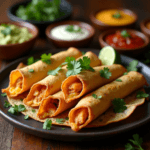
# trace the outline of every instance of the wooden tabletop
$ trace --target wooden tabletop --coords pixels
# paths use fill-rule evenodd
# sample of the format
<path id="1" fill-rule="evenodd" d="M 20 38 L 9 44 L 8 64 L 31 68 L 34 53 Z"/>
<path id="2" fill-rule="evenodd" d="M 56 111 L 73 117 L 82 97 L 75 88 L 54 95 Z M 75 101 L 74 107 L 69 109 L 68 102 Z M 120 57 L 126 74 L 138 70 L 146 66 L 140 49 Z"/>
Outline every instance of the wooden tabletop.
<path id="1" fill-rule="evenodd" d="M 146 150 L 150 149 L 150 123 L 145 124 L 139 127 L 124 133 L 120 134 L 116 132 L 116 136 L 109 138 L 88 142 L 66 142 L 51 140 L 43 139 L 33 135 L 28 134 L 13 126 L 7 122 L 0 116 L 0 150 L 83 150 L 111 150 L 125 150 L 125 144 L 129 142 L 128 139 L 132 139 L 132 135 L 136 133 L 140 135 L 143 139 L 142 147 Z M 90 23 L 89 17 L 89 13 L 94 10 L 96 10 L 100 8 L 104 8 L 121 7 L 131 8 L 136 11 L 139 17 L 138 24 L 142 19 L 150 17 L 150 10 L 149 8 L 150 4 L 149 0 L 140 1 L 142 0 L 131 1 L 131 0 L 94 0 L 68 0 L 73 6 L 73 13 L 71 19 L 84 21 Z M 51 43 L 47 42 L 46 38 L 39 38 L 31 52 L 33 53 L 48 49 L 50 50 L 54 50 L 56 49 Z M 6 15 L 6 11 L 8 7 L 17 2 L 19 2 L 22 0 L 0 0 L 0 21 L 5 21 L 9 20 Z M 97 36 L 101 34 L 97 31 L 93 41 L 89 47 L 92 48 L 100 49 Z M 2 69 L 12 61 L 6 61 L 0 60 L 0 69 Z M 139 29 L 139 23 L 136 28 Z"/>

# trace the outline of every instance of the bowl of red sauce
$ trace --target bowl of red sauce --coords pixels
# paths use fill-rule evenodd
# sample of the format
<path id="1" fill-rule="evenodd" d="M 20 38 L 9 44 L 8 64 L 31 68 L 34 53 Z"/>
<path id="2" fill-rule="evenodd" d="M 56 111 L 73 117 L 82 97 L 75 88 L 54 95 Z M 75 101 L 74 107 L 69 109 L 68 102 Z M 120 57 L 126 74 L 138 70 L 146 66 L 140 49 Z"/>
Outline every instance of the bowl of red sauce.
<path id="1" fill-rule="evenodd" d="M 129 29 L 118 29 L 114 30 L 110 30 L 106 31 L 101 34 L 100 34 L 99 38 L 99 42 L 101 47 L 107 46 L 109 45 L 116 49 L 119 53 L 129 55 L 131 56 L 138 55 L 143 52 L 147 50 L 147 47 L 149 43 L 149 39 L 148 36 L 141 32 L 135 30 Z"/>

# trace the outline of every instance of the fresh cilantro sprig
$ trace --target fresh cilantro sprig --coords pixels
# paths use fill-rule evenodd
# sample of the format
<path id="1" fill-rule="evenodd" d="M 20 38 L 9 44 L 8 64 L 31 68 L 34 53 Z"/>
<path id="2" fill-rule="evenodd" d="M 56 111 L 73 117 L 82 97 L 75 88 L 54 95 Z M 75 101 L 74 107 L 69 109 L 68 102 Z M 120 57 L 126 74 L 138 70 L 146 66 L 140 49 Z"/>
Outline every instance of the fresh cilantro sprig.
<path id="1" fill-rule="evenodd" d="M 62 124 L 63 124 L 65 120 L 62 118 L 57 118 L 56 121 L 57 123 Z"/>
<path id="2" fill-rule="evenodd" d="M 48 119 L 47 118 L 43 125 L 43 129 L 50 130 L 51 129 L 52 121 Z"/>
<path id="3" fill-rule="evenodd" d="M 116 81 L 121 82 L 123 81 L 120 79 L 116 79 Z"/>
<path id="4" fill-rule="evenodd" d="M 12 105 L 7 101 L 5 101 L 4 106 L 6 108 L 10 107 Z"/>
<path id="5" fill-rule="evenodd" d="M 51 75 L 56 76 L 60 70 L 62 70 L 61 66 L 57 67 L 57 68 L 53 70 L 49 70 L 48 73 L 48 75 Z"/>
<path id="6" fill-rule="evenodd" d="M 124 99 L 116 98 L 115 98 L 112 102 L 115 114 L 116 113 L 120 113 L 127 109 L 126 105 L 125 107 L 126 102 L 125 104 Z"/>
<path id="7" fill-rule="evenodd" d="M 138 61 L 136 60 L 134 60 L 130 62 L 129 65 L 128 67 L 127 65 L 127 69 L 128 73 L 130 71 L 137 71 L 138 69 L 137 70 Z"/>
<path id="8" fill-rule="evenodd" d="M 132 144 L 133 144 L 137 147 L 134 147 L 129 143 L 128 142 L 125 146 L 125 150 L 137 150 L 135 149 L 140 150 L 144 150 L 141 146 L 141 145 L 143 142 L 142 138 L 140 138 L 138 134 L 134 134 L 133 137 L 133 139 L 129 139 L 130 142 L 132 142 Z"/>
<path id="9" fill-rule="evenodd" d="M 41 61 L 42 61 L 48 64 L 51 64 L 51 62 L 50 58 L 52 54 L 50 53 L 48 54 L 42 54 L 41 57 Z"/>
<path id="10" fill-rule="evenodd" d="M 82 31 L 81 27 L 75 28 L 75 26 L 73 25 L 69 25 L 64 29 L 68 32 L 78 33 L 82 33 Z"/>
<path id="11" fill-rule="evenodd" d="M 40 59 L 34 59 L 34 57 L 29 57 L 27 60 L 27 65 L 30 65 L 38 61 Z"/>
<path id="12" fill-rule="evenodd" d="M 27 110 L 26 109 L 24 105 L 20 104 L 21 105 L 15 105 L 11 107 L 8 111 L 9 113 L 17 115 L 19 111 L 20 112 Z"/>
<path id="13" fill-rule="evenodd" d="M 71 75 L 75 75 L 80 73 L 81 71 L 86 70 L 94 71 L 94 70 L 90 65 L 90 58 L 89 58 L 86 56 L 84 56 L 83 59 L 80 59 L 76 61 L 75 58 L 71 58 L 67 57 L 66 60 L 67 64 L 67 68 L 68 70 L 66 74 L 67 77 Z"/>
<path id="14" fill-rule="evenodd" d="M 102 98 L 101 94 L 100 96 L 95 95 L 97 94 L 92 94 L 92 98 L 93 97 L 96 99 L 101 99 Z"/>
<path id="15" fill-rule="evenodd" d="M 33 73 L 35 71 L 33 69 L 29 69 L 28 72 Z"/>
<path id="16" fill-rule="evenodd" d="M 149 94 L 146 93 L 142 91 L 138 91 L 136 97 L 139 98 L 145 98 L 149 97 Z"/>
<path id="17" fill-rule="evenodd" d="M 104 69 L 102 70 L 100 70 L 100 76 L 105 78 L 108 79 L 110 78 L 112 74 L 111 75 L 111 71 L 110 73 L 108 67 L 104 67 Z"/>
<path id="18" fill-rule="evenodd" d="M 122 31 L 121 32 L 121 36 L 125 38 L 130 37 L 132 36 L 125 30 L 124 30 Z"/>
<path id="19" fill-rule="evenodd" d="M 24 118 L 25 120 L 29 119 L 29 115 L 25 115 Z"/>

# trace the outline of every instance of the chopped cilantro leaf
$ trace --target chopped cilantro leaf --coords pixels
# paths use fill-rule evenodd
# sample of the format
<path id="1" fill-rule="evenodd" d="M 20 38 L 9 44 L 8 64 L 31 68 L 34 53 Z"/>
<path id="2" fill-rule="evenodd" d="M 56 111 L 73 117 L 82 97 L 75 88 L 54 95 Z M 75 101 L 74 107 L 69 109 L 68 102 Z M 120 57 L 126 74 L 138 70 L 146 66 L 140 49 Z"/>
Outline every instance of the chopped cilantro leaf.
<path id="1" fill-rule="evenodd" d="M 133 139 L 129 139 L 130 143 L 131 141 L 132 143 L 133 144 L 137 147 L 134 147 L 129 143 L 128 142 L 125 146 L 126 149 L 124 150 L 133 150 L 137 149 L 140 150 L 144 150 L 141 146 L 141 145 L 143 142 L 142 138 L 140 138 L 138 134 L 134 134 L 133 137 Z"/>
<path id="2" fill-rule="evenodd" d="M 82 51 L 82 55 L 85 55 L 86 52 Z"/>
<path id="3" fill-rule="evenodd" d="M 82 31 L 81 27 L 79 27 L 76 29 L 74 25 L 69 25 L 64 29 L 68 32 L 81 33 L 82 33 Z"/>
<path id="4" fill-rule="evenodd" d="M 28 72 L 33 73 L 35 71 L 33 69 L 29 69 Z"/>
<path id="5" fill-rule="evenodd" d="M 122 31 L 121 32 L 121 36 L 125 38 L 132 36 L 125 30 L 124 30 Z"/>
<path id="6" fill-rule="evenodd" d="M 149 94 L 145 93 L 142 91 L 138 91 L 136 97 L 139 98 L 145 98 L 149 97 Z"/>
<path id="7" fill-rule="evenodd" d="M 62 128 L 62 130 L 65 130 L 65 128 Z"/>
<path id="8" fill-rule="evenodd" d="M 129 72 L 125 72 L 124 75 L 127 75 L 128 73 Z"/>
<path id="9" fill-rule="evenodd" d="M 105 78 L 108 79 L 110 78 L 111 74 L 112 73 L 108 71 L 110 70 L 106 67 L 105 66 L 103 70 L 100 70 L 100 76 Z"/>
<path id="10" fill-rule="evenodd" d="M 116 79 L 116 81 L 121 82 L 123 81 L 120 79 Z"/>
<path id="11" fill-rule="evenodd" d="M 56 121 L 57 123 L 62 124 L 63 124 L 64 120 L 63 118 L 57 118 Z"/>
<path id="12" fill-rule="evenodd" d="M 41 57 L 41 61 L 42 61 L 48 64 L 51 64 L 51 62 L 50 58 L 52 54 L 50 53 L 48 54 L 42 54 Z"/>
<path id="13" fill-rule="evenodd" d="M 48 119 L 47 118 L 43 125 L 43 129 L 50 130 L 51 129 L 52 121 Z"/>
<path id="14" fill-rule="evenodd" d="M 29 57 L 27 60 L 27 65 L 30 65 L 34 63 L 40 59 L 34 59 L 34 57 Z"/>
<path id="15" fill-rule="evenodd" d="M 29 119 L 29 115 L 27 115 L 25 116 L 24 117 L 25 120 Z"/>
<path id="16" fill-rule="evenodd" d="M 4 106 L 6 108 L 10 107 L 12 105 L 7 101 L 5 101 Z"/>
<path id="17" fill-rule="evenodd" d="M 120 12 L 117 11 L 116 13 L 112 15 L 113 17 L 119 19 L 117 18 L 121 18 L 121 16 Z"/>
<path id="18" fill-rule="evenodd" d="M 54 70 L 50 70 L 48 71 L 48 75 L 51 75 L 56 76 L 58 73 L 62 68 L 60 66 L 58 67 Z"/>
<path id="19" fill-rule="evenodd" d="M 82 70 L 86 70 L 95 71 L 90 65 L 91 60 L 90 62 L 90 60 L 91 59 L 86 56 L 84 56 L 83 59 L 81 59 L 77 60 L 81 63 L 81 66 Z"/>
<path id="20" fill-rule="evenodd" d="M 120 113 L 127 109 L 126 105 L 125 107 L 126 102 L 125 104 L 124 99 L 116 98 L 112 101 L 112 102 L 114 109 L 115 114 L 116 113 Z"/>
<path id="21" fill-rule="evenodd" d="M 32 109 L 32 112 L 35 113 L 35 109 Z"/>
<path id="22" fill-rule="evenodd" d="M 67 68 L 68 70 L 66 74 L 67 77 L 71 75 L 75 75 L 80 73 L 82 68 L 81 69 L 81 65 L 80 62 L 78 62 L 74 60 L 72 61 L 69 63 L 68 62 Z"/>
<path id="23" fill-rule="evenodd" d="M 8 95 L 6 93 L 2 93 L 1 96 L 6 97 Z"/>
<path id="24" fill-rule="evenodd" d="M 138 61 L 136 60 L 132 60 L 134 61 L 130 62 L 128 67 L 127 68 L 128 72 L 131 71 L 137 71 L 139 69 L 136 68 L 138 64 Z"/>
<path id="25" fill-rule="evenodd" d="M 96 99 L 101 99 L 102 98 L 101 94 L 100 96 L 95 95 L 97 94 L 92 94 L 92 96 Z"/>
<path id="26" fill-rule="evenodd" d="M 9 113 L 14 114 L 18 114 L 18 112 L 21 112 L 26 110 L 25 106 L 21 104 L 19 105 L 15 105 L 11 107 L 8 111 Z"/>

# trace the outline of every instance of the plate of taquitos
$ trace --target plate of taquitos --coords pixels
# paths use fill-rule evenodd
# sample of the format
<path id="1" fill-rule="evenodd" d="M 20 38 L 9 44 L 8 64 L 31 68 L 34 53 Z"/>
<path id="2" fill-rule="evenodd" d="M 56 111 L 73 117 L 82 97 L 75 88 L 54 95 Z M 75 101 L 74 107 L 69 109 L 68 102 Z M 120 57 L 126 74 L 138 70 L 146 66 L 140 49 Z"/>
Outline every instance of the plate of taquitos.
<path id="1" fill-rule="evenodd" d="M 112 107 L 108 108 L 106 106 L 107 111 L 101 116 L 96 117 L 95 122 L 94 121 L 90 123 L 77 132 L 71 130 L 69 123 L 68 125 L 69 120 L 67 119 L 68 115 L 70 109 L 66 109 L 59 114 L 59 112 L 53 112 L 56 113 L 56 117 L 52 117 L 52 120 L 55 122 L 56 118 L 63 119 L 62 123 L 56 123 L 57 125 L 52 125 L 51 130 L 43 130 L 43 123 L 39 122 L 37 118 L 33 118 L 36 116 L 37 108 L 34 114 L 32 111 L 33 108 L 27 105 L 26 107 L 29 107 L 32 119 L 25 120 L 23 114 L 17 115 L 13 115 L 8 112 L 8 108 L 4 108 L 4 101 L 8 99 L 5 97 L 1 97 L 0 106 L 1 109 L 0 114 L 8 121 L 17 127 L 22 129 L 26 132 L 42 137 L 52 139 L 64 140 L 68 141 L 91 140 L 95 140 L 101 138 L 107 137 L 114 134 L 123 132 L 138 126 L 148 121 L 150 117 L 148 112 L 149 110 L 149 101 L 143 102 L 146 100 L 140 100 L 140 102 L 137 102 L 137 105 L 142 105 L 137 107 L 137 108 L 133 106 L 131 110 L 130 116 L 125 116 L 129 114 L 127 113 L 122 114 L 126 119 L 118 122 L 109 124 L 107 116 L 114 116 L 111 120 L 112 123 L 114 118 L 120 117 L 111 111 Z M 5 68 L 0 74 L 0 85 L 1 89 L 8 87 L 9 83 L 9 76 L 10 72 L 16 68 L 20 62 L 26 63 L 27 58 L 23 58 L 16 61 Z M 147 66 L 140 62 L 139 61 L 138 66 L 139 72 L 143 74 L 146 79 L 147 83 L 150 84 L 149 76 L 150 70 Z M 124 67 L 128 66 L 133 59 L 125 56 L 121 55 L 121 62 Z M 136 94 L 133 89 L 133 93 L 126 98 L 126 102 L 129 107 L 134 103 L 135 96 Z M 108 88 L 113 89 L 114 79 L 108 83 L 103 80 L 105 88 L 99 91 L 104 90 Z M 124 76 L 122 80 L 124 80 L 128 82 L 128 85 L 121 88 L 133 87 L 128 80 L 130 75 Z M 62 97 L 60 91 L 56 92 L 54 91 L 53 95 L 48 100 L 55 98 L 55 96 Z M 100 50 L 88 49 L 80 49 L 80 51 L 93 51 L 97 56 Z M 19 101 L 13 98 L 10 101 L 10 103 L 19 105 L 19 103 L 23 103 L 23 101 Z M 71 102 L 76 104 L 72 104 L 71 109 L 75 105 L 81 107 L 77 99 L 77 102 Z M 147 85 L 145 87 L 146 93 L 149 94 Z M 121 75 L 126 71 L 122 69 Z M 82 98 L 81 96 L 82 101 L 85 99 L 83 94 Z M 135 73 L 131 73 L 131 80 L 133 75 Z M 94 90 L 88 92 L 88 94 L 94 91 Z M 38 80 L 37 85 L 41 82 Z M 47 86 L 45 81 L 44 87 Z M 99 71 L 100 68 L 95 68 Z M 60 105 L 65 105 L 64 102 Z M 58 80 L 57 85 L 60 84 Z M 106 93 L 111 95 L 113 93 Z M 121 84 L 119 81 L 117 84 Z M 120 85 L 118 85 L 118 86 L 120 90 Z M 93 118 L 92 114 L 90 118 Z M 141 85 L 145 84 L 145 80 L 143 84 Z M 137 73 L 135 76 L 137 77 Z M 138 89 L 141 91 L 142 89 Z M 108 123 L 106 126 L 106 122 Z M 17 98 L 20 99 L 20 97 Z M 44 52 L 47 53 L 49 52 Z M 113 67 L 112 70 L 113 72 Z M 96 85 L 99 86 L 101 85 Z M 89 104 L 84 104 L 87 105 Z M 26 112 L 21 112 L 24 113 Z"/>

